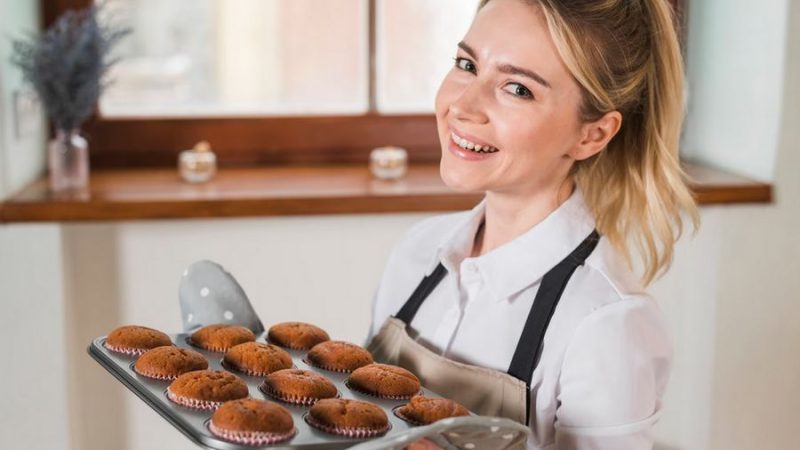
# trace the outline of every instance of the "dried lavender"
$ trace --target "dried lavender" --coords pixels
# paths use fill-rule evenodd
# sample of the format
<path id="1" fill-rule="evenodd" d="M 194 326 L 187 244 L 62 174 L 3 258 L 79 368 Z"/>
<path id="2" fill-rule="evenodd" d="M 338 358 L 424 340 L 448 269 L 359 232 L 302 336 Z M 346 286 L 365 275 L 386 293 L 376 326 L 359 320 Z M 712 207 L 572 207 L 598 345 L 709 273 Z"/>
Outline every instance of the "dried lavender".
<path id="1" fill-rule="evenodd" d="M 11 62 L 22 70 L 25 79 L 32 84 L 56 128 L 69 130 L 78 128 L 93 112 L 98 98 L 109 83 L 103 77 L 116 60 L 107 60 L 110 50 L 131 30 L 101 25 L 98 20 L 98 8 L 93 6 L 85 9 L 66 11 L 43 35 L 31 34 L 25 39 L 12 41 L 13 49 Z"/>

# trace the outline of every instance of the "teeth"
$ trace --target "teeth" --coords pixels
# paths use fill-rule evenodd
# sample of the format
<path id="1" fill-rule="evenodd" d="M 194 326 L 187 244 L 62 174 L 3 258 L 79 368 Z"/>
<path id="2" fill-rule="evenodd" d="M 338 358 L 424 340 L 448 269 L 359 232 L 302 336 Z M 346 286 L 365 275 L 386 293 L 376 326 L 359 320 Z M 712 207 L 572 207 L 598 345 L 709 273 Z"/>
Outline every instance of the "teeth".
<path id="1" fill-rule="evenodd" d="M 456 144 L 462 148 L 474 151 L 480 153 L 494 153 L 499 150 L 495 148 L 490 146 L 482 146 L 471 142 L 467 140 L 460 137 L 454 133 L 451 133 L 451 137 Z"/>

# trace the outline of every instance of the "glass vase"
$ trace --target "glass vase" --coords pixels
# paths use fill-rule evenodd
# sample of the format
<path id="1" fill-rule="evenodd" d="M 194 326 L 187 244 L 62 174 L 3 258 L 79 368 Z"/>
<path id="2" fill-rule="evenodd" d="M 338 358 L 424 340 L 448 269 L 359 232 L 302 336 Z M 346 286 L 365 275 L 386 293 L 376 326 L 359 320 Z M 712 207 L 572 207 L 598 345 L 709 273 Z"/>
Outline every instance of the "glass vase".
<path id="1" fill-rule="evenodd" d="M 50 142 L 48 146 L 49 178 L 51 192 L 55 193 L 78 192 L 88 191 L 89 178 L 88 142 L 79 135 L 79 130 L 57 130 L 55 136 Z"/>

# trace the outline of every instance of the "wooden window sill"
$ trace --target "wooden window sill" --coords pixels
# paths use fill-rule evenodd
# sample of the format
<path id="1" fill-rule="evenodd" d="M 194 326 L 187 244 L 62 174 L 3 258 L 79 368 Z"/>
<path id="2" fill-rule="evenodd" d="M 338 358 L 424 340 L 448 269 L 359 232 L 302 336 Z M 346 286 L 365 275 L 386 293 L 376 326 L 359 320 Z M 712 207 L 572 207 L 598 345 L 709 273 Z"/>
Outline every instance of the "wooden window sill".
<path id="1" fill-rule="evenodd" d="M 182 182 L 175 169 L 97 170 L 92 172 L 90 193 L 82 198 L 74 197 L 58 198 L 48 193 L 46 176 L 33 183 L 0 204 L 0 221 L 4 223 L 136 220 L 305 215 L 452 211 L 469 209 L 480 200 L 481 195 L 456 193 L 445 186 L 439 176 L 438 165 L 412 166 L 404 179 L 396 182 L 384 182 L 373 179 L 365 166 L 333 166 L 223 168 L 210 183 L 193 185 Z M 772 199 L 772 186 L 695 164 L 684 164 L 685 168 L 695 182 L 692 187 L 701 205 L 741 203 L 769 203 Z"/>

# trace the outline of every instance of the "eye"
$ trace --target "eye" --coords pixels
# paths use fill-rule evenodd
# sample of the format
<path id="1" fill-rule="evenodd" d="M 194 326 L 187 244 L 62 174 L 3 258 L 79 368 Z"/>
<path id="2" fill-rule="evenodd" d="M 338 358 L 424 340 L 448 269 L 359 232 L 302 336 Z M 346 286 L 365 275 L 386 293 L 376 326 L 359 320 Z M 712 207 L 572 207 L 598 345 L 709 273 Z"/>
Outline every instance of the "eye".
<path id="1" fill-rule="evenodd" d="M 460 57 L 454 58 L 455 66 L 462 70 L 472 73 L 476 73 L 477 69 L 474 63 L 470 60 L 466 58 Z"/>
<path id="2" fill-rule="evenodd" d="M 533 99 L 534 97 L 532 92 L 526 87 L 519 83 L 512 82 L 508 84 L 504 88 L 506 91 L 518 97 L 525 99 Z"/>

